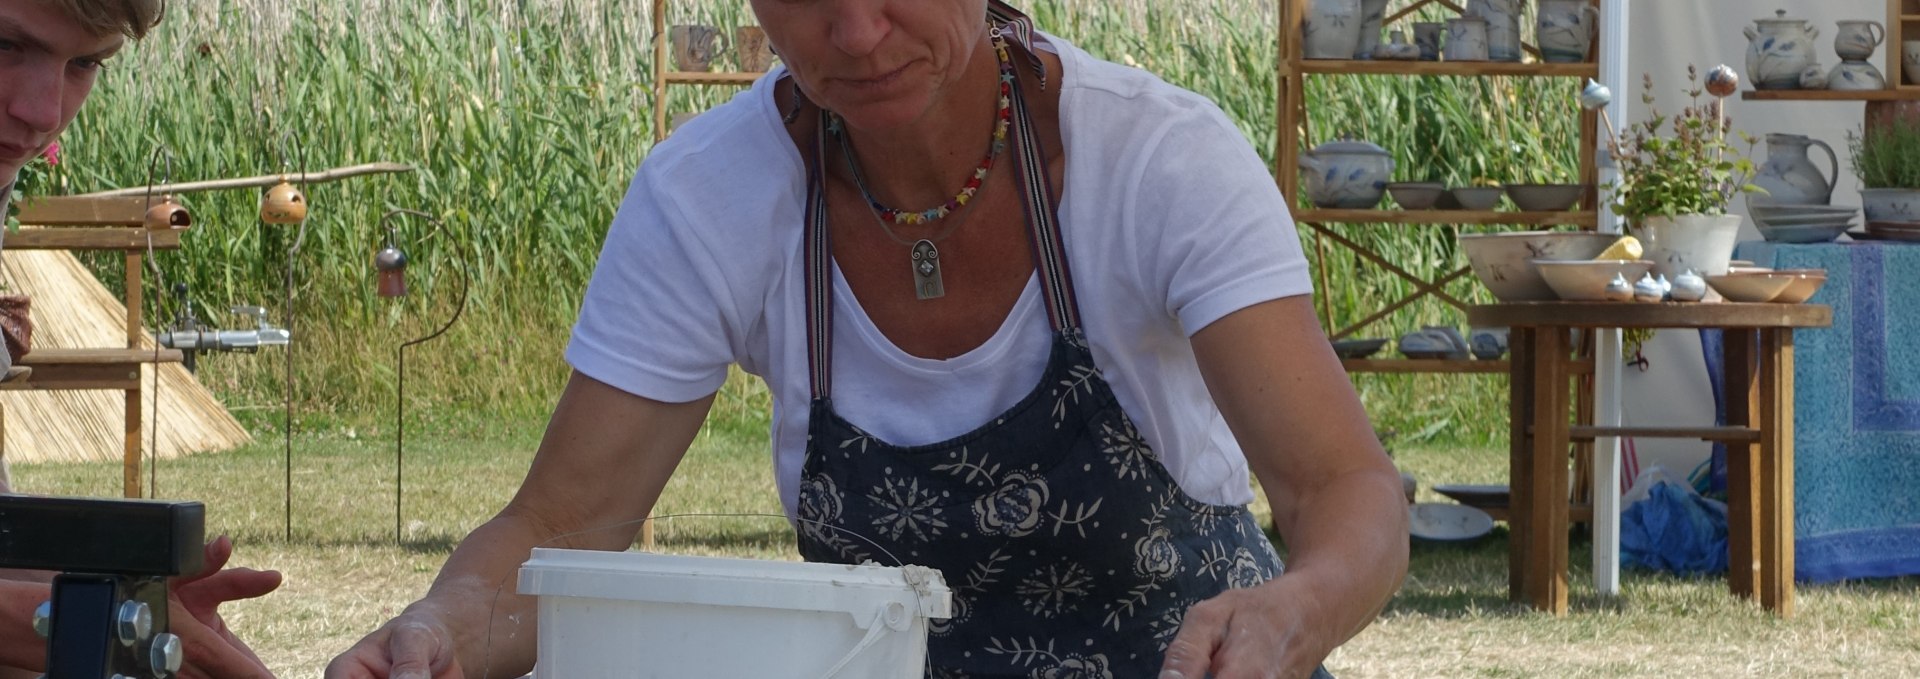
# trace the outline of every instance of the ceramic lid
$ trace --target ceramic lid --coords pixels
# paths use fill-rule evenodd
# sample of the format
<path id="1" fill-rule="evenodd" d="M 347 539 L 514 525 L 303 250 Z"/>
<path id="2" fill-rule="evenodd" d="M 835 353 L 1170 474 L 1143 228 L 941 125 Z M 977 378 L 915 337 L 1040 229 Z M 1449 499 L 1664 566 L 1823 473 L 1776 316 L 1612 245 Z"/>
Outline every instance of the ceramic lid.
<path id="1" fill-rule="evenodd" d="M 1391 158 L 1391 154 L 1378 145 L 1362 140 L 1355 139 L 1351 137 L 1344 137 L 1338 140 L 1325 143 L 1314 148 L 1312 153 L 1317 155 L 1328 154 L 1361 155 L 1376 155 Z"/>
<path id="2" fill-rule="evenodd" d="M 1787 10 L 1780 9 L 1776 11 L 1776 18 L 1765 18 L 1757 19 L 1755 23 L 1768 24 L 1806 24 L 1807 20 L 1787 17 Z"/>

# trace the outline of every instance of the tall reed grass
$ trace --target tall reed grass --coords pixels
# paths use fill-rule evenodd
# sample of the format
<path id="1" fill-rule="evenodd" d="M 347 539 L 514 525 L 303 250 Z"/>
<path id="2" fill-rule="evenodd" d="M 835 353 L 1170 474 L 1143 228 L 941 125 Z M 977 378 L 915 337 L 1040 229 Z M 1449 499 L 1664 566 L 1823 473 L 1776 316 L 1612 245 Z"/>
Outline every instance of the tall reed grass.
<path id="1" fill-rule="evenodd" d="M 177 4 L 159 32 L 118 59 L 65 141 L 64 192 L 141 185 L 154 148 L 171 150 L 174 179 L 236 176 L 377 161 L 410 162 L 419 172 L 309 187 L 313 213 L 295 268 L 299 406 L 311 420 L 377 426 L 391 406 L 393 347 L 444 320 L 462 267 L 472 276 L 474 295 L 466 318 L 449 336 L 410 352 L 410 399 L 423 404 L 464 404 L 486 412 L 537 412 L 549 407 L 567 369 L 558 357 L 618 199 L 650 144 L 653 106 L 689 111 L 718 104 L 733 90 L 677 86 L 662 103 L 650 91 L 653 48 L 648 4 L 642 0 L 208 0 Z M 1407 179 L 1533 181 L 1572 173 L 1577 128 L 1564 81 L 1330 76 L 1310 84 L 1311 128 L 1301 132 L 1309 146 L 1347 132 L 1393 151 Z M 1218 102 L 1264 156 L 1275 139 L 1276 7 L 1262 0 L 1042 0 L 1025 5 L 1042 26 L 1107 59 L 1140 66 Z M 280 288 L 295 230 L 259 225 L 255 192 L 192 195 L 201 227 L 161 263 L 169 280 L 189 283 L 202 307 L 263 302 L 284 320 Z M 1504 380 L 1450 377 L 1362 377 L 1357 382 L 1381 428 L 1457 441 L 1488 441 L 1503 432 Z M 1413 288 L 1302 232 L 1338 324 L 1350 323 Z M 428 238 L 425 224 L 403 223 L 402 243 L 414 260 L 415 296 L 396 305 L 374 296 L 370 263 L 380 214 L 396 206 L 426 210 L 445 222 L 446 237 Z M 1439 272 L 1465 265 L 1448 228 L 1354 226 L 1341 231 L 1415 272 Z M 201 377 L 237 404 L 275 404 L 283 387 L 278 358 L 207 359 Z M 669 22 L 753 23 L 745 3 L 674 0 Z M 1390 337 L 1423 324 L 1464 322 L 1451 308 L 1423 302 L 1364 334 Z M 764 419 L 765 393 L 748 380 L 734 380 L 722 400 L 723 417 L 754 423 Z M 165 296 L 149 295 L 158 318 L 174 313 Z M 1465 298 L 1483 294 L 1465 280 L 1449 288 Z M 116 267 L 100 266 L 102 278 L 116 280 Z"/>

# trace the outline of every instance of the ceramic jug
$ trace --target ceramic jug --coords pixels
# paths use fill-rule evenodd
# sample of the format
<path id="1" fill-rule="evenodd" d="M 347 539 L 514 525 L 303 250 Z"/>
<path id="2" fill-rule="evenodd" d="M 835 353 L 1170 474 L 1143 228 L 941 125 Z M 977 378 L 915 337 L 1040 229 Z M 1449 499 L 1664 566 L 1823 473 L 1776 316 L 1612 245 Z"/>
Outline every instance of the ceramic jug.
<path id="1" fill-rule="evenodd" d="M 1495 61 L 1517 62 L 1522 60 L 1521 32 L 1520 28 L 1522 0 L 1469 0 L 1465 16 L 1477 16 L 1488 21 L 1487 38 L 1489 58 Z"/>
<path id="2" fill-rule="evenodd" d="M 1869 20 L 1838 21 L 1834 45 L 1837 55 L 1843 60 L 1868 60 L 1886 39 L 1886 29 L 1883 23 Z"/>
<path id="3" fill-rule="evenodd" d="M 1298 163 L 1304 175 L 1308 197 L 1314 205 L 1324 209 L 1369 209 L 1377 206 L 1384 194 L 1387 181 L 1391 177 L 1395 164 L 1390 154 L 1379 146 L 1368 142 L 1347 138 L 1323 144 L 1300 156 Z"/>
<path id="4" fill-rule="evenodd" d="M 1755 25 L 1746 27 L 1743 31 L 1750 42 L 1746 60 L 1747 71 L 1757 89 L 1797 89 L 1802 70 L 1816 61 L 1814 45 L 1819 33 L 1818 28 L 1810 26 L 1806 20 L 1786 18 L 1786 10 L 1777 10 L 1776 18 L 1756 20 Z"/>
<path id="5" fill-rule="evenodd" d="M 1357 50 L 1363 21 L 1361 0 L 1310 0 L 1302 26 L 1302 45 L 1305 58 L 1342 60 L 1351 59 Z"/>
<path id="6" fill-rule="evenodd" d="M 1539 0 L 1537 11 L 1536 37 L 1542 60 L 1551 63 L 1575 63 L 1585 61 L 1594 39 L 1600 18 L 1597 8 L 1585 0 Z"/>
<path id="7" fill-rule="evenodd" d="M 1839 176 L 1837 158 L 1834 150 L 1825 142 L 1802 135 L 1775 133 L 1766 135 L 1768 154 L 1766 160 L 1757 171 L 1752 183 L 1767 190 L 1766 194 L 1752 194 L 1749 199 L 1751 204 L 1774 205 L 1828 205 Z M 1816 145 L 1828 155 L 1832 172 L 1822 173 L 1811 158 L 1809 149 Z"/>
<path id="8" fill-rule="evenodd" d="M 1388 0 L 1361 0 L 1361 24 L 1358 43 L 1354 58 L 1359 59 L 1374 59 L 1374 52 L 1381 43 L 1381 34 L 1385 11 Z"/>
<path id="9" fill-rule="evenodd" d="M 1887 89 L 1885 78 L 1878 68 L 1866 61 L 1848 60 L 1840 63 L 1828 74 L 1828 88 L 1834 90 L 1846 90 L 1867 91 Z"/>
<path id="10" fill-rule="evenodd" d="M 728 41 L 720 29 L 711 26 L 692 24 L 674 26 L 669 31 L 669 37 L 674 53 L 675 65 L 678 70 L 685 72 L 710 72 L 713 58 L 728 48 L 720 44 Z"/>

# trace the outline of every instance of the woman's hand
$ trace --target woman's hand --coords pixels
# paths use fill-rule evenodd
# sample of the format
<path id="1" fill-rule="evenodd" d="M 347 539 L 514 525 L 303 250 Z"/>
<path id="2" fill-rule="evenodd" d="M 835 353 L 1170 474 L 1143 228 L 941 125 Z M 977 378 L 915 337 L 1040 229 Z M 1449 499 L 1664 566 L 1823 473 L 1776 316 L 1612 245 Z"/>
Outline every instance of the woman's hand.
<path id="1" fill-rule="evenodd" d="M 1285 575 L 1254 589 L 1230 590 L 1190 608 L 1179 632 L 1169 646 L 1160 679 L 1307 679 L 1332 647 L 1323 630 L 1315 627 L 1312 600 L 1292 591 Z"/>
<path id="2" fill-rule="evenodd" d="M 326 669 L 324 677 L 330 679 L 457 679 L 464 676 L 457 659 L 451 635 L 440 621 L 424 613 L 409 611 L 390 621 L 331 662 Z"/>

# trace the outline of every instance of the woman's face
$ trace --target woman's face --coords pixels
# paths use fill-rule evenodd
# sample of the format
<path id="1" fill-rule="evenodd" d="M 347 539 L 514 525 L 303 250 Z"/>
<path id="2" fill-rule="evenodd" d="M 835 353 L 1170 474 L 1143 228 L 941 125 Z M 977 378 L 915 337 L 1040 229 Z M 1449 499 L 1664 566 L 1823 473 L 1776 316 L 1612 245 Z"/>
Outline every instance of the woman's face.
<path id="1" fill-rule="evenodd" d="M 985 31 L 985 0 L 752 0 L 753 9 L 798 86 L 815 104 L 840 114 L 856 127 L 882 129 L 909 123 L 922 117 L 962 75 L 974 57 L 994 58 L 989 50 L 978 49 Z"/>

